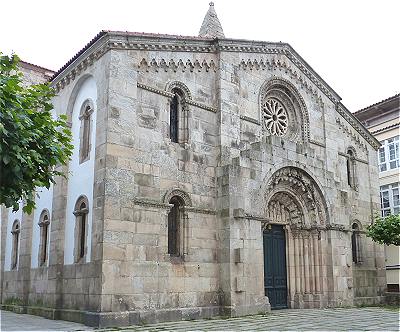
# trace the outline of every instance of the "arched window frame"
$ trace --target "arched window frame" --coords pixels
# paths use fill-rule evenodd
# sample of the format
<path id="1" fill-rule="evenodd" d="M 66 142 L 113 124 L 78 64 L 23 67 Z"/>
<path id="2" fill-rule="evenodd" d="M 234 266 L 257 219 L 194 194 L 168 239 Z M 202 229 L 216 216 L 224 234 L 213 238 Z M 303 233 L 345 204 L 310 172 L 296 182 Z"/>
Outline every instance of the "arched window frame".
<path id="1" fill-rule="evenodd" d="M 184 207 L 182 199 L 177 196 L 173 196 L 169 202 L 169 204 L 173 205 L 170 210 L 168 214 L 168 254 L 173 257 L 177 257 L 181 256 L 183 252 L 181 247 L 182 237 L 182 215 L 184 212 Z"/>
<path id="2" fill-rule="evenodd" d="M 355 189 L 357 188 L 356 169 L 356 153 L 354 149 L 350 147 L 349 147 L 346 152 L 346 165 L 347 183 L 351 188 Z"/>
<path id="3" fill-rule="evenodd" d="M 188 194 L 179 189 L 172 189 L 167 192 L 164 197 L 164 202 L 170 205 L 170 209 L 167 220 L 167 253 L 172 257 L 180 257 L 182 260 L 188 253 L 187 242 L 188 244 L 188 229 L 189 217 L 186 208 L 191 206 L 192 204 L 191 200 Z"/>
<path id="4" fill-rule="evenodd" d="M 11 232 L 12 236 L 12 241 L 11 262 L 11 268 L 12 270 L 17 269 L 19 257 L 19 252 L 20 232 L 20 224 L 19 220 L 15 220 L 13 224 Z"/>
<path id="5" fill-rule="evenodd" d="M 84 262 L 86 261 L 87 247 L 88 226 L 89 204 L 88 200 L 86 196 L 81 196 L 77 201 L 75 205 L 75 209 L 73 213 L 75 215 L 74 246 L 74 259 L 75 263 Z"/>
<path id="6" fill-rule="evenodd" d="M 91 144 L 92 126 L 93 128 L 92 121 L 92 116 L 91 116 L 94 111 L 94 106 L 93 102 L 89 99 L 88 99 L 82 104 L 79 116 L 80 124 L 80 141 L 79 158 L 80 164 L 90 159 Z"/>
<path id="7" fill-rule="evenodd" d="M 48 256 L 49 246 L 49 235 L 50 215 L 48 209 L 44 209 L 41 213 L 38 225 L 40 229 L 40 233 L 39 254 L 39 265 L 42 266 L 46 264 Z"/>
<path id="8" fill-rule="evenodd" d="M 353 222 L 352 227 L 351 241 L 352 255 L 352 259 L 353 263 L 357 264 L 361 264 L 362 262 L 362 258 L 361 237 L 361 228 L 358 222 Z"/>
<path id="9" fill-rule="evenodd" d="M 167 84 L 166 90 L 173 95 L 169 101 L 169 110 L 170 114 L 169 119 L 169 137 L 173 143 L 185 144 L 189 143 L 189 103 L 191 100 L 191 95 L 190 91 L 185 84 L 175 81 Z"/>

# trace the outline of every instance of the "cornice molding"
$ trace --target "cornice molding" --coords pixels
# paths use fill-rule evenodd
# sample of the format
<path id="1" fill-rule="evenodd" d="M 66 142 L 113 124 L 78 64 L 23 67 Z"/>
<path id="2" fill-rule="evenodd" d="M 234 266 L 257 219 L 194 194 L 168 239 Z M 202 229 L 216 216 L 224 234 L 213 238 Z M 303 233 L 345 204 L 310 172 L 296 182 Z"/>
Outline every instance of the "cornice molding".
<path id="1" fill-rule="evenodd" d="M 312 139 L 309 139 L 309 141 L 310 143 L 321 147 L 326 148 L 326 144 L 324 143 L 322 143 Z"/>
<path id="2" fill-rule="evenodd" d="M 265 226 L 270 224 L 272 225 L 276 224 L 281 225 L 288 225 L 295 228 L 297 230 L 304 230 L 308 231 L 317 230 L 319 231 L 324 230 L 332 230 L 344 232 L 350 232 L 349 228 L 348 228 L 343 225 L 336 224 L 316 225 L 294 224 L 287 223 L 283 222 L 282 223 L 273 221 L 269 218 L 263 216 L 255 215 L 248 213 L 233 216 L 236 219 L 244 219 L 256 221 L 260 221 Z"/>
<path id="3" fill-rule="evenodd" d="M 137 87 L 150 92 L 161 95 L 168 98 L 173 98 L 174 94 L 167 91 L 163 90 L 153 87 L 137 82 Z M 193 99 L 186 99 L 185 102 L 190 105 L 209 111 L 215 113 L 217 112 L 217 109 L 211 106 L 206 105 L 192 100 Z"/>
<path id="4" fill-rule="evenodd" d="M 172 206 L 173 208 L 173 204 L 170 204 L 158 201 L 141 198 L 135 198 L 134 200 L 134 204 L 137 205 L 145 207 L 150 207 L 160 209 L 164 209 L 169 210 Z M 196 207 L 189 206 L 185 206 L 184 209 L 188 212 L 204 214 L 212 215 L 216 215 L 216 211 L 208 209 Z"/>
<path id="5" fill-rule="evenodd" d="M 349 124 L 376 150 L 378 150 L 380 146 L 380 142 L 365 128 L 347 108 L 342 104 L 338 102 L 336 110 L 343 118 Z M 357 144 L 361 144 L 367 151 L 367 147 L 361 142 L 360 138 L 355 135 L 341 122 L 339 118 L 337 118 L 336 121 L 342 129 L 345 134 L 350 134 L 353 139 Z"/>
<path id="6" fill-rule="evenodd" d="M 215 113 L 217 113 L 217 109 L 213 107 L 200 103 L 196 102 L 192 100 L 186 100 L 187 104 L 200 108 L 201 108 L 208 111 Z"/>
<path id="7" fill-rule="evenodd" d="M 138 88 L 149 91 L 150 92 L 164 96 L 169 98 L 173 98 L 174 96 L 174 94 L 170 92 L 156 88 L 143 84 L 138 82 L 137 85 Z"/>
<path id="8" fill-rule="evenodd" d="M 177 62 L 173 59 L 169 60 L 165 60 L 164 58 L 157 60 L 154 58 L 148 62 L 144 57 L 139 64 L 139 69 L 143 69 L 148 72 L 152 69 L 156 72 L 163 71 L 167 72 L 171 70 L 171 71 L 175 72 L 180 71 L 184 72 L 187 71 L 194 72 L 194 71 L 198 72 L 202 72 L 204 70 L 207 72 L 211 71 L 216 72 L 216 66 L 213 60 L 208 61 L 204 60 L 201 62 L 198 60 L 192 61 L 189 59 L 184 62 L 181 58 Z"/>
<path id="9" fill-rule="evenodd" d="M 354 133 L 349 127 L 341 118 L 337 117 L 336 120 L 337 126 L 338 124 L 339 129 L 341 129 L 343 133 L 350 137 L 353 142 L 360 148 L 364 151 L 368 151 L 367 145 L 364 143 L 360 136 L 360 135 L 372 145 L 376 150 L 380 146 L 376 147 L 374 145 L 374 141 L 370 139 L 367 135 L 362 135 L 362 132 L 355 130 L 359 133 L 358 134 Z"/>
<path id="10" fill-rule="evenodd" d="M 261 122 L 258 120 L 244 115 L 240 115 L 240 119 L 245 121 L 253 123 L 257 125 L 261 125 Z"/>
<path id="11" fill-rule="evenodd" d="M 95 61 L 99 60 L 109 49 L 108 44 L 103 42 L 103 38 L 101 38 L 96 42 L 84 52 L 63 71 L 56 77 L 51 81 L 51 86 L 53 86 L 57 94 L 58 93 L 72 82 L 84 71 L 93 65 Z"/>
<path id="12" fill-rule="evenodd" d="M 173 205 L 153 200 L 151 200 L 140 198 L 135 198 L 134 200 L 134 204 L 137 205 L 146 207 L 150 207 L 169 210 Z"/>
<path id="13" fill-rule="evenodd" d="M 299 85 L 302 88 L 315 99 L 316 103 L 322 108 L 325 106 L 322 99 L 318 92 L 318 89 L 322 91 L 329 99 L 335 103 L 338 101 L 329 91 L 329 90 L 325 88 L 321 82 L 313 76 L 307 71 L 308 75 L 307 75 L 308 81 L 301 73 L 288 63 L 288 62 L 273 58 L 271 59 L 264 59 L 262 58 L 258 60 L 256 59 L 250 60 L 252 59 L 243 60 L 239 63 L 238 67 L 243 70 L 273 70 L 277 69 L 282 70 L 290 74 L 291 78 L 295 80 Z M 288 57 L 289 52 L 285 52 L 286 57 L 292 61 L 294 61 Z M 312 83 L 314 84 L 309 84 L 308 80 Z M 317 88 L 312 87 L 316 86 Z"/>
<path id="14" fill-rule="evenodd" d="M 369 164 L 367 160 L 362 159 L 358 158 L 354 158 L 355 161 L 369 165 L 367 164 Z M 338 156 L 339 155 L 346 158 L 349 156 L 347 154 L 342 152 L 338 152 Z"/>
<path id="15" fill-rule="evenodd" d="M 185 207 L 185 211 L 195 213 L 205 214 L 212 215 L 216 215 L 216 211 L 214 210 L 207 209 L 195 207 Z"/>
<path id="16" fill-rule="evenodd" d="M 91 42 L 81 50 L 75 58 L 58 72 L 51 82 L 57 93 L 73 81 L 84 71 L 111 49 L 187 52 L 206 53 L 228 52 L 274 54 L 283 54 L 312 82 L 332 101 L 337 105 L 337 112 L 365 139 L 377 150 L 380 144 L 339 101 L 340 97 L 307 63 L 289 44 L 227 39 L 212 39 L 189 37 L 137 34 L 107 31 L 101 33 Z M 216 64 L 195 62 L 185 63 L 186 70 L 195 70 L 195 67 L 207 70 L 216 70 Z M 304 86 L 308 86 L 304 78 L 288 67 L 286 62 L 276 62 L 276 66 L 284 70 L 290 71 Z M 173 62 L 169 67 L 173 70 L 182 69 L 182 63 Z M 311 93 L 315 94 L 315 90 L 311 88 Z"/>

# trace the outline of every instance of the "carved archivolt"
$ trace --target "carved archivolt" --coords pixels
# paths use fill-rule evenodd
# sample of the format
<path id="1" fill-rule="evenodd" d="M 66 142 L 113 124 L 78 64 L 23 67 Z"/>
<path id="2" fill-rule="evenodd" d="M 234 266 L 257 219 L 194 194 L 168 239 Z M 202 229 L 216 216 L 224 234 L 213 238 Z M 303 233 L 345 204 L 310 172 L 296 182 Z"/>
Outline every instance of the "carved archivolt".
<path id="1" fill-rule="evenodd" d="M 211 70 L 211 71 L 216 72 L 216 66 L 213 60 L 208 62 L 205 60 L 202 61 L 196 60 L 193 62 L 190 60 L 184 61 L 180 59 L 176 61 L 172 59 L 168 61 L 164 59 L 157 60 L 153 58 L 150 62 L 143 58 L 139 64 L 139 69 L 144 69 L 147 73 L 151 69 L 157 72 L 163 70 L 166 72 L 171 70 L 175 72 L 180 71 L 184 72 L 189 71 L 191 72 L 196 71 L 200 72 L 204 70 L 207 72 Z"/>
<path id="2" fill-rule="evenodd" d="M 183 92 L 185 101 L 189 101 L 192 100 L 192 96 L 190 91 L 188 87 L 183 83 L 179 81 L 171 81 L 166 84 L 165 91 L 172 93 L 174 89 L 178 89 L 182 91 Z"/>
<path id="3" fill-rule="evenodd" d="M 291 83 L 284 79 L 279 78 L 275 78 L 264 83 L 260 90 L 259 98 L 259 102 L 261 110 L 261 118 L 265 129 L 268 135 L 274 135 L 281 136 L 296 142 L 300 141 L 307 142 L 309 139 L 309 117 L 305 102 L 296 89 Z"/>
<path id="4" fill-rule="evenodd" d="M 368 150 L 367 146 L 363 141 L 359 134 L 353 132 L 345 123 L 345 122 L 338 117 L 337 119 L 336 117 L 336 122 L 338 126 L 346 136 L 350 137 L 353 142 L 357 145 L 363 150 L 366 151 Z"/>
<path id="5" fill-rule="evenodd" d="M 178 188 L 174 188 L 166 192 L 166 193 L 164 196 L 164 203 L 169 204 L 170 201 L 172 197 L 177 196 L 181 198 L 184 203 L 184 206 L 192 206 L 192 202 L 190 196 L 185 192 Z"/>
<path id="6" fill-rule="evenodd" d="M 302 170 L 292 167 L 286 167 L 275 172 L 268 182 L 267 191 L 265 198 L 266 214 L 269 219 L 279 222 L 288 223 L 296 225 L 321 226 L 328 223 L 328 216 L 326 204 L 324 197 L 318 186 L 310 176 Z"/>
<path id="7" fill-rule="evenodd" d="M 322 108 L 324 107 L 323 101 L 321 97 L 318 92 L 318 88 L 315 88 L 314 84 L 310 83 L 302 74 L 285 61 L 278 59 L 273 58 L 270 60 L 266 59 L 242 60 L 239 65 L 239 68 L 246 70 L 272 70 L 276 69 L 283 70 L 290 74 L 291 79 L 295 80 L 299 85 L 303 89 L 314 98 L 317 104 Z"/>

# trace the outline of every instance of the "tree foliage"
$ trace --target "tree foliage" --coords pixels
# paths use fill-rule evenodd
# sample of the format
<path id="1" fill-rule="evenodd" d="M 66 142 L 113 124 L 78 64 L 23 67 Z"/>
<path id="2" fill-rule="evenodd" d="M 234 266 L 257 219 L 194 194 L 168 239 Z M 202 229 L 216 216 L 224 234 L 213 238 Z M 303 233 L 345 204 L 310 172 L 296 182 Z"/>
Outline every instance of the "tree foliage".
<path id="1" fill-rule="evenodd" d="M 24 200 L 24 211 L 30 213 L 35 206 L 35 189 L 39 187 L 49 188 L 54 181 L 54 177 L 63 174 L 55 170 L 57 165 L 65 165 L 72 154 L 71 135 L 64 114 L 56 118 L 52 115 L 51 98 L 55 95 L 54 90 L 47 84 L 39 84 L 26 87 L 22 85 L 22 74 L 18 69 L 19 58 L 15 55 L 10 56 L 4 55 L 0 51 L 0 203 L 16 211 L 19 206 L 18 202 Z"/>
<path id="2" fill-rule="evenodd" d="M 392 245 L 400 246 L 400 215 L 389 215 L 385 217 L 376 217 L 375 222 L 367 227 L 367 236 L 372 238 L 372 240 L 381 244 Z"/>

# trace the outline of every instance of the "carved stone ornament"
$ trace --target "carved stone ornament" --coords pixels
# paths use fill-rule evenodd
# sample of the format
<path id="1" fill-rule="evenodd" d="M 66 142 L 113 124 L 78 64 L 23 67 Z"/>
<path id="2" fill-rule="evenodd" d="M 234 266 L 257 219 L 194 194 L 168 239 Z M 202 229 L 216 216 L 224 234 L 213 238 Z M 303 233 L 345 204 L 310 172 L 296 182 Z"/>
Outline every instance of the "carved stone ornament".
<path id="1" fill-rule="evenodd" d="M 272 135 L 283 136 L 287 132 L 288 126 L 288 115 L 286 110 L 280 101 L 273 98 L 268 98 L 263 106 L 263 114 L 266 128 Z"/>

